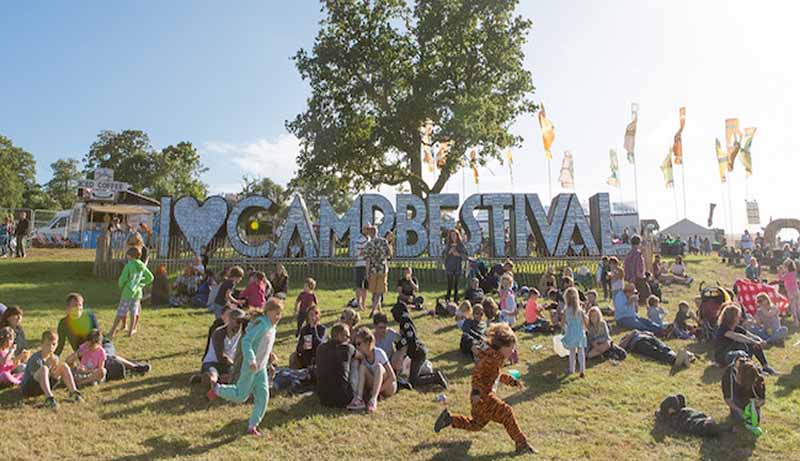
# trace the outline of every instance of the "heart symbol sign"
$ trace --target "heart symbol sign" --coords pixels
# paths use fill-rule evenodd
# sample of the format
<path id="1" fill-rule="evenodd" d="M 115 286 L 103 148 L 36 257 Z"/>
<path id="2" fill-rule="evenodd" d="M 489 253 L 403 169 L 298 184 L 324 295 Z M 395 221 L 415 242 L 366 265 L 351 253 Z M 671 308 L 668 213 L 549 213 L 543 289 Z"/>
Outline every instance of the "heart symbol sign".
<path id="1" fill-rule="evenodd" d="M 183 197 L 176 202 L 173 212 L 176 223 L 194 252 L 199 255 L 203 246 L 207 245 L 213 238 L 225 222 L 228 212 L 227 202 L 222 197 L 212 196 L 200 205 L 194 197 Z"/>

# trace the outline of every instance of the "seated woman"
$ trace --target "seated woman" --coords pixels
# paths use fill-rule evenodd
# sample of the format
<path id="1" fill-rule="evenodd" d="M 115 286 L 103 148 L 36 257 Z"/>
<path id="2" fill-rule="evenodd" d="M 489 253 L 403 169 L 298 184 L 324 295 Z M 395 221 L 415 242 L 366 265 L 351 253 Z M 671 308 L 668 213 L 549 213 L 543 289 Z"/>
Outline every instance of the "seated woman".
<path id="1" fill-rule="evenodd" d="M 284 265 L 279 263 L 277 264 L 274 272 L 270 274 L 269 281 L 275 296 L 281 299 L 286 299 L 289 287 L 289 278 L 288 273 Z"/>
<path id="2" fill-rule="evenodd" d="M 765 403 L 766 393 L 765 382 L 759 371 L 758 367 L 753 361 L 739 356 L 735 362 L 727 366 L 721 380 L 723 397 L 730 410 L 730 417 L 734 420 L 739 421 L 743 420 L 743 414 L 745 407 L 753 400 L 760 419 L 761 409 Z"/>
<path id="3" fill-rule="evenodd" d="M 586 355 L 589 359 L 601 356 L 607 351 L 611 349 L 611 339 L 607 323 L 603 318 L 601 310 L 597 305 L 589 308 L 588 314 L 587 343 L 589 349 Z"/>
<path id="4" fill-rule="evenodd" d="M 417 292 L 419 291 L 419 284 L 417 280 L 413 275 L 411 267 L 405 267 L 403 270 L 403 277 L 399 279 L 397 285 L 398 301 L 403 302 L 413 307 L 418 310 L 422 310 L 422 298 L 417 296 Z"/>
<path id="5" fill-rule="evenodd" d="M 662 328 L 648 319 L 637 316 L 638 302 L 638 294 L 635 287 L 632 283 L 626 283 L 623 290 L 616 293 L 614 299 L 614 316 L 617 325 L 627 329 L 647 331 L 663 337 L 664 332 Z"/>
<path id="6" fill-rule="evenodd" d="M 715 361 L 721 366 L 728 366 L 740 357 L 749 358 L 755 356 L 763 367 L 763 371 L 772 375 L 779 374 L 769 366 L 762 347 L 767 343 L 754 334 L 747 331 L 740 325 L 741 315 L 741 310 L 739 306 L 733 303 L 726 303 L 723 308 L 719 318 L 718 327 L 714 335 L 715 347 Z"/>
<path id="7" fill-rule="evenodd" d="M 671 267 L 671 273 L 673 282 L 679 284 L 690 286 L 693 282 L 693 278 L 689 276 L 686 272 L 686 267 L 683 261 L 683 256 L 677 256 L 674 263 Z"/>
<path id="8" fill-rule="evenodd" d="M 170 300 L 170 285 L 166 267 L 163 263 L 155 271 L 151 292 L 151 298 L 150 302 L 152 306 L 165 306 L 169 304 Z"/>
<path id="9" fill-rule="evenodd" d="M 320 323 L 320 310 L 315 304 L 308 309 L 306 323 L 302 326 L 298 338 L 295 352 L 291 354 L 289 361 L 292 369 L 310 368 L 316 365 L 316 355 L 318 347 L 326 341 L 326 327 Z"/>
<path id="10" fill-rule="evenodd" d="M 540 277 L 539 284 L 539 292 L 545 294 L 549 293 L 549 289 L 558 289 L 555 276 L 555 271 L 553 267 L 549 266 L 546 270 L 544 274 Z"/>
<path id="11" fill-rule="evenodd" d="M 348 406 L 348 410 L 363 410 L 366 406 L 367 412 L 374 413 L 377 409 L 377 402 L 379 397 L 388 398 L 396 393 L 398 384 L 396 376 L 387 356 L 383 350 L 375 347 L 375 339 L 371 331 L 365 326 L 357 330 L 355 344 L 361 359 L 359 370 L 359 387 L 354 395 L 353 400 Z M 365 389 L 369 389 L 365 406 L 364 397 Z"/>
<path id="12" fill-rule="evenodd" d="M 54 354 L 59 357 L 64 348 L 65 342 L 69 342 L 73 351 L 77 351 L 83 343 L 87 341 L 93 329 L 101 330 L 94 312 L 85 312 L 84 307 L 84 297 L 78 293 L 69 293 L 66 299 L 66 315 L 59 321 L 57 329 L 58 335 L 58 342 Z M 113 371 L 109 366 L 109 362 L 120 365 L 126 370 L 141 374 L 148 373 L 151 369 L 150 364 L 144 364 L 131 361 L 118 355 L 112 342 L 106 337 L 102 338 L 102 347 L 107 356 L 106 368 L 107 372 L 107 379 L 113 379 Z"/>
<path id="13" fill-rule="evenodd" d="M 388 319 L 386 315 L 382 313 L 376 313 L 373 317 L 373 333 L 375 337 L 376 346 L 385 352 L 392 362 L 392 365 L 396 372 L 398 370 L 402 367 L 402 360 L 398 358 L 393 344 L 397 341 L 399 335 L 395 330 L 388 327 Z"/>

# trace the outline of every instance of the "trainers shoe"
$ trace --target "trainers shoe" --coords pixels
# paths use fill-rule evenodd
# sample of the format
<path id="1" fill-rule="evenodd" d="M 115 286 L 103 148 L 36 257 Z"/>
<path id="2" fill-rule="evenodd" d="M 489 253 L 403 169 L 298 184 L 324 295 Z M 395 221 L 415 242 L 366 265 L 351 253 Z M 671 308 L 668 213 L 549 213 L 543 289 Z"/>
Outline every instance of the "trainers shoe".
<path id="1" fill-rule="evenodd" d="M 517 444 L 516 447 L 515 453 L 516 455 L 525 454 L 537 454 L 538 452 L 530 443 L 526 442 L 522 443 L 524 444 Z"/>
<path id="2" fill-rule="evenodd" d="M 69 401 L 75 403 L 80 403 L 84 401 L 84 399 L 81 392 L 76 390 L 76 391 L 71 393 L 70 396 Z"/>
<path id="3" fill-rule="evenodd" d="M 377 410 L 377 399 L 371 399 L 367 405 L 367 411 L 370 413 L 375 413 Z"/>
<path id="4" fill-rule="evenodd" d="M 44 405 L 45 408 L 53 409 L 57 409 L 58 405 L 54 397 L 49 397 L 45 400 Z"/>
<path id="5" fill-rule="evenodd" d="M 447 409 L 444 409 L 437 419 L 434 426 L 434 430 L 437 434 L 443 429 L 452 425 L 452 418 Z"/>
<path id="6" fill-rule="evenodd" d="M 150 364 L 139 364 L 135 366 L 134 366 L 132 370 L 136 373 L 145 374 L 150 372 L 152 368 Z"/>
<path id="7" fill-rule="evenodd" d="M 346 406 L 347 410 L 354 411 L 358 411 L 362 410 L 366 408 L 366 406 L 362 399 L 358 398 L 353 398 L 353 400 Z"/>
<path id="8" fill-rule="evenodd" d="M 261 437 L 262 435 L 262 433 L 256 429 L 258 428 L 253 426 L 248 428 L 247 433 L 249 435 L 257 437 Z"/>
<path id="9" fill-rule="evenodd" d="M 218 389 L 219 385 L 216 384 L 210 388 L 206 395 L 209 401 L 212 401 L 218 398 Z"/>

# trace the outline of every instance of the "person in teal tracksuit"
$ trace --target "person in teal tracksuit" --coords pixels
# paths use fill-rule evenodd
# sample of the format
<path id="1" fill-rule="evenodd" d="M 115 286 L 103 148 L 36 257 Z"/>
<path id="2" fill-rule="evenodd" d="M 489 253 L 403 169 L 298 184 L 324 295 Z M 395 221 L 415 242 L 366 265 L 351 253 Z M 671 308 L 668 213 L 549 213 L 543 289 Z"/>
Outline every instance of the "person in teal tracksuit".
<path id="1" fill-rule="evenodd" d="M 267 369 L 276 335 L 276 327 L 282 316 L 283 302 L 277 298 L 270 298 L 264 307 L 263 312 L 250 321 L 244 336 L 241 341 L 242 361 L 240 374 L 237 383 L 229 385 L 221 385 L 217 383 L 217 377 L 214 372 L 210 376 L 212 386 L 208 393 L 208 398 L 212 400 L 218 397 L 237 403 L 244 403 L 252 394 L 254 405 L 249 421 L 247 434 L 259 436 L 258 426 L 266 411 L 269 398 Z"/>

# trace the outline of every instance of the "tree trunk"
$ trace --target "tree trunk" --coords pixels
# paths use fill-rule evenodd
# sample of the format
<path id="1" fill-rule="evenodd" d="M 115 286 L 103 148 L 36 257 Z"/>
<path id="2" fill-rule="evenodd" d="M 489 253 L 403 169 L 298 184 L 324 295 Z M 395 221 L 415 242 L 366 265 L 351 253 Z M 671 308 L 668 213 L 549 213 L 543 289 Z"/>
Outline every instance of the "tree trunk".
<path id="1" fill-rule="evenodd" d="M 413 153 L 413 151 L 409 154 L 411 161 L 411 171 L 412 175 L 416 175 L 422 179 L 422 159 L 419 153 Z M 413 194 L 422 198 L 425 199 L 423 187 L 416 181 L 409 181 L 410 188 L 412 193 Z"/>

